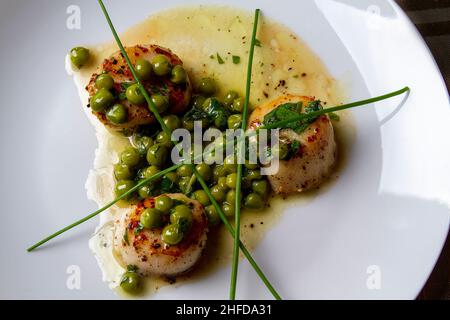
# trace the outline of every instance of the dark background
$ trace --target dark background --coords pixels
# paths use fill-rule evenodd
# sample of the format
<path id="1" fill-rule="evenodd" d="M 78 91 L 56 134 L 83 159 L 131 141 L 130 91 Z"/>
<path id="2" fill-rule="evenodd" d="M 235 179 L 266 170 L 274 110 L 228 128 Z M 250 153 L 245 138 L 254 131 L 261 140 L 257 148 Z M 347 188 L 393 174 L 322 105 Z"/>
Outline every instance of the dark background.
<path id="1" fill-rule="evenodd" d="M 424 38 L 436 60 L 445 80 L 448 89 L 450 92 L 450 0 L 396 0 L 399 5 L 403 8 Z M 446 243 L 436 266 L 422 291 L 417 299 L 443 299 L 450 300 L 450 238 L 448 235 Z"/>

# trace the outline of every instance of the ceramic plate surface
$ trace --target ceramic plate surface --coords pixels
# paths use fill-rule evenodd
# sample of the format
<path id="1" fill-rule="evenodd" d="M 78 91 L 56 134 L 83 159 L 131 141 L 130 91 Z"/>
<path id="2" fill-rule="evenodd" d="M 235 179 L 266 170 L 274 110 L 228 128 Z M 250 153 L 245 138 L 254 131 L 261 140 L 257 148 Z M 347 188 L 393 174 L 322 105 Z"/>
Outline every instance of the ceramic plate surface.
<path id="1" fill-rule="evenodd" d="M 285 24 L 297 33 L 322 60 L 333 76 L 344 84 L 349 100 L 356 100 L 410 86 L 412 91 L 406 102 L 399 98 L 353 111 L 356 127 L 356 139 L 348 155 L 348 162 L 338 181 L 314 200 L 300 207 L 287 210 L 278 224 L 272 228 L 253 253 L 283 298 L 314 299 L 350 298 L 363 299 L 414 299 L 425 283 L 439 255 L 449 227 L 450 181 L 450 113 L 448 93 L 434 61 L 423 41 L 403 12 L 391 1 L 381 0 L 249 1 L 204 1 L 204 3 L 228 4 L 250 10 L 260 7 L 265 15 Z M 2 149 L 0 189 L 2 198 L 0 298 L 113 299 L 117 297 L 102 280 L 101 273 L 88 247 L 88 240 L 99 221 L 94 219 L 29 255 L 25 249 L 36 240 L 94 210 L 96 206 L 87 200 L 84 184 L 93 162 L 96 145 L 94 130 L 81 109 L 76 89 L 64 68 L 64 56 L 70 48 L 79 43 L 94 44 L 111 41 L 112 37 L 96 1 L 59 0 L 21 1 L 0 1 L 1 81 L 0 136 Z M 159 299 L 227 299 L 230 272 L 228 266 L 198 281 L 175 288 L 166 287 L 153 297 Z M 133 1 L 105 1 L 118 30 L 124 30 L 159 10 L 190 2 L 185 0 Z M 272 298 L 247 263 L 243 261 L 240 268 L 238 298 L 266 299 Z M 66 28 L 67 7 L 74 4 L 81 6 L 82 30 L 71 31 Z M 71 266 L 79 266 L 81 273 L 81 290 L 69 290 L 66 283 Z M 380 274 L 380 288 L 373 288 L 371 275 Z"/>

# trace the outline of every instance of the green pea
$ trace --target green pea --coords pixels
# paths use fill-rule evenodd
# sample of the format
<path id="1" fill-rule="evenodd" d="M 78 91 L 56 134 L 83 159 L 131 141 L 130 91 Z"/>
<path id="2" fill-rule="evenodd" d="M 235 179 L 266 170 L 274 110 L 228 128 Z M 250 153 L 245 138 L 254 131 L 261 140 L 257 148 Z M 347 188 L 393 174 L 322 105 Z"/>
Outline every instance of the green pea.
<path id="1" fill-rule="evenodd" d="M 187 188 L 187 187 L 189 184 L 191 177 L 181 177 L 179 181 L 178 180 L 178 185 L 180 189 L 183 193 L 186 192 Z"/>
<path id="2" fill-rule="evenodd" d="M 173 200 L 169 197 L 165 195 L 162 195 L 157 198 L 156 199 L 155 204 L 155 208 L 165 214 L 168 214 L 172 208 L 173 204 Z"/>
<path id="3" fill-rule="evenodd" d="M 169 147 L 173 145 L 172 144 L 171 137 L 164 132 L 162 131 L 157 135 L 156 140 L 156 142 L 159 144 L 161 144 Z"/>
<path id="4" fill-rule="evenodd" d="M 193 193 L 193 199 L 194 199 L 198 201 L 204 206 L 206 206 L 210 204 L 211 203 L 209 198 L 207 194 L 204 190 L 198 190 Z"/>
<path id="5" fill-rule="evenodd" d="M 216 85 L 214 80 L 210 78 L 202 78 L 199 84 L 199 91 L 207 96 L 210 96 L 214 94 L 216 90 Z"/>
<path id="6" fill-rule="evenodd" d="M 229 115 L 227 122 L 228 128 L 231 129 L 237 130 L 237 129 L 241 128 L 242 122 L 242 115 L 240 114 L 234 114 L 230 116 Z"/>
<path id="7" fill-rule="evenodd" d="M 209 181 L 210 180 L 212 175 L 212 171 L 210 167 L 206 164 L 205 163 L 201 163 L 196 166 L 196 170 L 199 174 L 205 181 Z"/>
<path id="8" fill-rule="evenodd" d="M 212 100 L 216 98 L 207 98 L 201 106 L 201 109 L 206 112 L 208 112 L 208 111 L 212 105 L 213 102 L 214 101 Z"/>
<path id="9" fill-rule="evenodd" d="M 252 182 L 252 190 L 256 193 L 264 197 L 266 196 L 269 190 L 269 186 L 267 180 L 255 180 L 253 181 Z"/>
<path id="10" fill-rule="evenodd" d="M 264 201 L 262 197 L 259 194 L 255 193 L 249 193 L 251 194 L 247 195 L 244 201 L 244 205 L 246 208 L 253 209 L 262 209 L 264 206 Z"/>
<path id="11" fill-rule="evenodd" d="M 231 107 L 233 103 L 239 96 L 237 92 L 235 91 L 230 91 L 228 92 L 227 92 L 223 99 L 223 102 L 226 107 L 231 109 Z"/>
<path id="12" fill-rule="evenodd" d="M 201 109 L 203 105 L 206 100 L 206 97 L 200 95 L 196 95 L 198 96 L 193 97 L 192 101 L 193 101 L 192 105 L 194 108 Z"/>
<path id="13" fill-rule="evenodd" d="M 236 99 L 235 99 L 231 107 L 231 110 L 236 113 L 242 113 L 244 108 L 245 103 L 245 99 L 241 97 Z"/>
<path id="14" fill-rule="evenodd" d="M 160 211 L 156 209 L 152 208 L 148 208 L 143 211 L 140 217 L 140 224 L 145 228 L 149 229 L 162 227 L 163 223 L 163 213 Z"/>
<path id="15" fill-rule="evenodd" d="M 114 105 L 107 111 L 106 116 L 109 121 L 114 124 L 121 124 L 127 121 L 128 116 L 128 112 L 126 108 L 121 104 L 118 103 Z"/>
<path id="16" fill-rule="evenodd" d="M 175 245 L 181 242 L 184 236 L 180 226 L 177 224 L 170 224 L 164 228 L 162 234 L 162 239 L 166 244 L 171 245 Z"/>
<path id="17" fill-rule="evenodd" d="M 180 118 L 175 115 L 168 115 L 164 117 L 163 116 L 163 121 L 166 126 L 172 131 L 173 131 L 181 127 L 181 122 Z"/>
<path id="18" fill-rule="evenodd" d="M 121 289 L 128 293 L 133 294 L 137 294 L 142 290 L 142 286 L 140 277 L 139 276 L 136 272 L 131 272 L 129 271 L 124 273 L 121 279 L 120 284 Z"/>
<path id="19" fill-rule="evenodd" d="M 217 165 L 214 169 L 213 171 L 214 181 L 219 181 L 217 180 L 221 177 L 223 177 L 227 175 L 226 167 L 225 169 L 224 165 Z"/>
<path id="20" fill-rule="evenodd" d="M 91 109 L 95 112 L 101 112 L 110 107 L 114 104 L 115 99 L 111 92 L 106 89 L 102 88 L 96 92 L 90 100 L 90 105 Z"/>
<path id="21" fill-rule="evenodd" d="M 245 162 L 245 167 L 250 170 L 255 170 L 259 168 L 259 165 L 258 164 L 254 164 L 250 163 L 247 159 Z"/>
<path id="22" fill-rule="evenodd" d="M 171 81 L 176 84 L 182 84 L 186 82 L 187 78 L 187 74 L 184 68 L 180 65 L 177 65 L 172 69 L 171 74 Z"/>
<path id="23" fill-rule="evenodd" d="M 235 208 L 234 204 L 231 204 L 225 203 L 223 204 L 222 205 L 222 210 L 226 217 L 231 217 L 235 215 Z"/>
<path id="24" fill-rule="evenodd" d="M 237 171 L 237 160 L 235 156 L 231 155 L 229 156 L 228 156 L 224 159 L 224 163 L 223 165 L 227 173 L 232 173 Z"/>
<path id="25" fill-rule="evenodd" d="M 126 91 L 126 97 L 128 101 L 132 104 L 138 105 L 146 103 L 145 102 L 145 98 L 140 89 L 138 84 L 134 84 L 130 86 L 129 86 Z"/>
<path id="26" fill-rule="evenodd" d="M 83 47 L 76 47 L 70 50 L 70 57 L 71 61 L 77 68 L 81 68 L 89 62 L 90 56 L 90 51 L 87 49 Z"/>
<path id="27" fill-rule="evenodd" d="M 135 182 L 130 180 L 121 180 L 116 182 L 115 191 L 116 197 L 120 197 L 134 187 L 135 187 Z M 127 197 L 125 198 L 130 198 L 131 195 Z"/>
<path id="28" fill-rule="evenodd" d="M 152 65 L 154 73 L 159 76 L 163 76 L 169 74 L 171 71 L 171 65 L 169 59 L 164 55 L 160 54 L 155 56 L 152 60 Z"/>
<path id="29" fill-rule="evenodd" d="M 169 149 L 165 146 L 160 144 L 156 144 L 149 148 L 149 149 L 147 153 L 147 160 L 149 164 L 159 167 L 162 167 L 165 163 L 169 154 Z"/>
<path id="30" fill-rule="evenodd" d="M 236 192 L 235 190 L 231 190 L 227 192 L 226 198 L 226 202 L 230 204 L 233 204 L 234 206 L 236 199 Z M 242 200 L 242 193 L 240 196 L 240 200 Z"/>
<path id="31" fill-rule="evenodd" d="M 120 159 L 122 164 L 129 165 L 127 166 L 133 167 L 137 166 L 140 162 L 141 158 L 139 153 L 137 149 L 131 148 L 129 148 L 125 150 L 120 154 Z"/>
<path id="32" fill-rule="evenodd" d="M 182 122 L 182 124 L 183 128 L 187 130 L 192 132 L 194 129 L 194 121 L 192 120 L 186 119 L 188 118 L 183 117 Z"/>
<path id="33" fill-rule="evenodd" d="M 181 166 L 177 169 L 177 174 L 181 177 L 191 177 L 193 173 L 192 166 L 186 164 Z"/>
<path id="34" fill-rule="evenodd" d="M 211 194 L 216 201 L 220 203 L 224 201 L 226 197 L 226 190 L 225 190 L 218 185 L 214 185 L 210 190 Z"/>
<path id="35" fill-rule="evenodd" d="M 165 174 L 164 177 L 168 179 L 173 183 L 177 183 L 178 179 L 178 176 L 176 172 L 169 172 Z"/>
<path id="36" fill-rule="evenodd" d="M 141 155 L 146 155 L 148 151 L 148 150 L 154 143 L 153 139 L 151 137 L 145 136 L 141 136 L 139 137 L 133 137 L 133 141 L 134 145 L 138 151 Z"/>
<path id="37" fill-rule="evenodd" d="M 220 221 L 220 217 L 215 208 L 213 205 L 208 205 L 210 206 L 205 207 L 206 217 L 207 215 L 209 225 L 211 226 L 215 226 L 219 224 L 221 220 Z"/>
<path id="38" fill-rule="evenodd" d="M 151 185 L 145 185 L 141 187 L 140 187 L 138 191 L 139 198 L 146 199 L 152 196 L 153 192 L 153 189 Z"/>
<path id="39" fill-rule="evenodd" d="M 165 112 L 168 109 L 169 105 L 169 100 L 166 96 L 159 94 L 153 94 L 151 97 L 151 99 L 155 106 L 158 112 L 161 113 Z"/>
<path id="40" fill-rule="evenodd" d="M 177 205 L 176 207 L 172 209 L 170 216 L 170 222 L 173 224 L 178 224 L 181 228 L 181 232 L 185 232 L 188 230 L 192 223 L 192 212 L 190 208 L 188 206 L 184 205 Z"/>
<path id="41" fill-rule="evenodd" d="M 143 169 L 142 173 L 142 177 L 143 179 L 147 179 L 159 173 L 160 171 L 160 169 L 156 166 L 153 165 L 148 167 L 144 169 Z M 159 180 L 157 179 L 153 180 L 155 181 Z"/>
<path id="42" fill-rule="evenodd" d="M 112 77 L 108 74 L 100 74 L 96 79 L 95 83 L 95 87 L 98 89 L 104 89 L 109 90 L 113 89 L 114 85 L 114 81 Z"/>
<path id="43" fill-rule="evenodd" d="M 139 79 L 143 81 L 149 80 L 151 78 L 152 70 L 152 66 L 150 62 L 144 59 L 138 59 L 136 62 L 135 66 L 135 70 Z"/>
<path id="44" fill-rule="evenodd" d="M 222 190 L 227 191 L 228 189 L 227 182 L 226 184 L 227 178 L 225 177 L 220 177 L 217 182 L 217 184 Z"/>
<path id="45" fill-rule="evenodd" d="M 257 180 L 261 179 L 262 176 L 261 175 L 260 170 L 248 170 L 246 175 L 245 178 L 246 179 L 249 181 Z"/>
<path id="46" fill-rule="evenodd" d="M 124 180 L 131 179 L 133 175 L 133 173 L 129 166 L 122 163 L 120 163 L 115 165 L 114 166 L 114 174 L 116 179 L 119 180 Z"/>
<path id="47" fill-rule="evenodd" d="M 235 189 L 236 187 L 237 178 L 237 174 L 235 173 L 231 173 L 233 174 L 229 174 L 226 178 L 226 183 L 227 187 L 231 189 Z"/>

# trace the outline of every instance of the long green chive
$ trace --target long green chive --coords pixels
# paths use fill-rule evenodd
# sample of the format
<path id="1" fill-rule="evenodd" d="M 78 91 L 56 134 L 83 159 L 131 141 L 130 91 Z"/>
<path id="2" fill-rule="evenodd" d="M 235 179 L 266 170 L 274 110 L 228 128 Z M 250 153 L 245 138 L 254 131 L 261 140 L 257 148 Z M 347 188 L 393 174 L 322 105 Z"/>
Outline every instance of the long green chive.
<path id="1" fill-rule="evenodd" d="M 232 265 L 230 289 L 230 299 L 235 301 L 236 293 L 236 289 L 239 259 L 240 229 L 241 198 L 240 200 L 242 173 L 243 170 L 241 161 L 238 161 L 237 173 L 236 188 L 235 211 L 235 234 L 233 252 Z M 245 132 L 247 125 L 248 111 L 250 95 L 254 51 L 256 43 L 256 36 L 260 12 L 260 9 L 256 9 L 254 17 L 254 22 L 250 49 L 249 52 L 249 59 L 247 72 L 246 93 L 241 126 L 242 132 Z M 243 152 L 245 140 L 241 139 L 238 147 L 239 153 Z M 240 159 L 242 155 L 238 154 L 238 158 Z"/>
<path id="2" fill-rule="evenodd" d="M 391 98 L 402 94 L 410 91 L 410 88 L 407 86 L 401 89 L 387 94 L 371 98 L 334 107 L 324 109 L 306 114 L 304 113 L 298 115 L 291 118 L 274 123 L 268 126 L 262 126 L 258 129 L 271 129 L 282 128 L 290 123 L 309 118 L 314 118 L 318 116 L 333 112 L 340 111 L 377 102 Z"/>
<path id="3" fill-rule="evenodd" d="M 172 133 L 170 129 L 166 126 L 158 112 L 156 107 L 153 102 L 150 98 L 145 88 L 140 81 L 128 56 L 114 27 L 107 11 L 104 5 L 102 0 L 98 0 L 99 3 L 116 41 L 138 86 L 148 104 L 151 111 L 155 116 L 161 127 L 167 136 L 171 136 Z M 208 195 L 211 201 L 215 201 L 210 192 L 208 187 L 203 179 L 196 169 L 194 164 L 191 164 L 194 174 L 204 190 Z M 243 251 L 243 252 L 246 257 L 250 257 L 249 261 L 254 268 L 258 275 L 263 275 L 259 267 L 248 252 L 247 250 Z M 261 278 L 271 292 L 275 292 L 274 297 L 278 299 L 279 296 L 265 276 Z M 217 206 L 216 209 L 224 223 L 228 220 L 225 215 L 224 215 L 220 206 Z"/>
<path id="4" fill-rule="evenodd" d="M 103 207 L 85 217 L 62 229 L 56 232 L 33 245 L 26 250 L 30 252 L 41 246 L 52 239 L 73 228 L 87 221 L 96 216 L 102 212 L 106 210 L 121 200 L 126 198 L 141 187 L 149 183 L 162 177 L 166 174 L 170 172 L 175 170 L 183 164 L 182 163 L 173 166 L 161 171 L 158 173 L 148 178 L 141 181 L 135 186 Z"/>

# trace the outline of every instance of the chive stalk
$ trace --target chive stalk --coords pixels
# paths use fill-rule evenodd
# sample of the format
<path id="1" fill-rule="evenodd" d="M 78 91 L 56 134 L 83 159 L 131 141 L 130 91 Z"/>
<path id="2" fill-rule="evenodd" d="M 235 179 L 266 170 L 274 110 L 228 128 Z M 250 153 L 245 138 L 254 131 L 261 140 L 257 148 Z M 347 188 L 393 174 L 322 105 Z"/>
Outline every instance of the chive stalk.
<path id="1" fill-rule="evenodd" d="M 242 161 L 238 161 L 236 185 L 235 212 L 235 236 L 234 240 L 232 264 L 230 290 L 230 300 L 235 300 L 236 296 L 236 290 L 239 261 L 240 231 L 240 227 L 241 201 L 240 197 L 241 193 L 241 183 L 243 170 Z M 241 132 L 244 133 L 247 127 L 247 123 L 251 84 L 254 51 L 256 43 L 256 35 L 258 28 L 258 24 L 260 12 L 260 9 L 256 9 L 254 17 L 253 29 L 249 54 L 249 59 L 247 71 L 247 76 L 245 100 L 242 117 Z M 245 139 L 240 139 L 237 152 L 242 153 L 244 148 Z M 238 157 L 240 160 L 241 156 L 239 153 Z"/>

